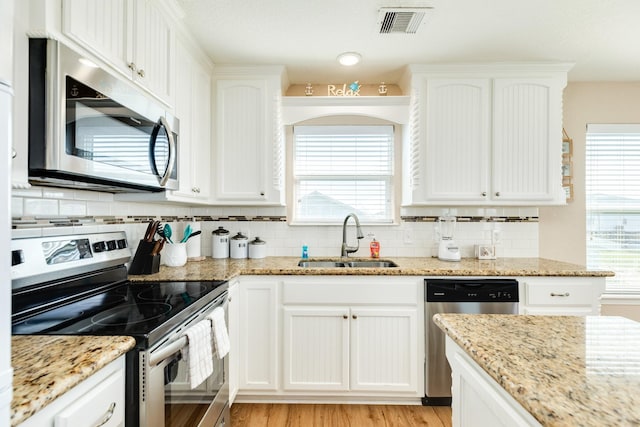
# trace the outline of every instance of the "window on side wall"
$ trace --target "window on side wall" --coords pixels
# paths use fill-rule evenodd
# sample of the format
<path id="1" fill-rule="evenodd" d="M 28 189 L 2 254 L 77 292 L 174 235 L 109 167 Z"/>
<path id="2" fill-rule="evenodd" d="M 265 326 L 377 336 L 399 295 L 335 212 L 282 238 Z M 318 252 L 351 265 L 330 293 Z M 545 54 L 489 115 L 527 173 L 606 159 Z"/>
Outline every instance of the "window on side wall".
<path id="1" fill-rule="evenodd" d="M 618 125 L 595 124 L 587 126 L 586 149 L 586 184 L 587 264 L 589 268 L 601 269 L 615 271 L 615 277 L 607 279 L 607 291 L 613 293 L 640 293 L 640 124 Z"/>
<path id="2" fill-rule="evenodd" d="M 296 125 L 293 132 L 293 202 L 292 222 L 298 224 L 335 224 L 342 220 L 350 213 L 356 213 L 362 222 L 371 223 L 392 223 L 394 219 L 393 194 L 394 160 L 394 129 L 392 125 Z"/>

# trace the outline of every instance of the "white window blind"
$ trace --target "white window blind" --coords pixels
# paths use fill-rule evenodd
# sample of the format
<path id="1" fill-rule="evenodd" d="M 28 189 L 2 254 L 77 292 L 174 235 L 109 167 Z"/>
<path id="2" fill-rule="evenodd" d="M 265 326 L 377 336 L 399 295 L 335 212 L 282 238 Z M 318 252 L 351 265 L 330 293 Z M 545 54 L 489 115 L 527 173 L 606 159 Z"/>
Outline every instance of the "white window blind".
<path id="1" fill-rule="evenodd" d="M 607 280 L 607 291 L 618 293 L 640 293 L 640 125 L 591 125 L 587 126 L 586 151 L 586 204 L 587 226 L 587 264 L 589 268 L 605 269 L 614 271 L 616 276 Z"/>
<path id="2" fill-rule="evenodd" d="M 294 126 L 294 153 L 293 157 L 294 193 L 295 200 L 293 216 L 294 221 L 300 223 L 333 223 L 344 219 L 346 215 L 352 212 L 356 213 L 361 221 L 372 223 L 388 223 L 393 221 L 392 193 L 393 185 L 393 144 L 394 134 L 392 125 L 366 126 Z"/>

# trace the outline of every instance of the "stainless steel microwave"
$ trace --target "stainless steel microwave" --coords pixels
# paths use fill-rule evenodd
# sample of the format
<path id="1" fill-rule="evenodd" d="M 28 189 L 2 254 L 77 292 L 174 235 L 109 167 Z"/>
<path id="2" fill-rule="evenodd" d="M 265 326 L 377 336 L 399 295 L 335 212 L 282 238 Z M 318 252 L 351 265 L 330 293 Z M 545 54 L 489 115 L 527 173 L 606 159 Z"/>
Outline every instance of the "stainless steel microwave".
<path id="1" fill-rule="evenodd" d="M 29 179 L 33 184 L 116 192 L 128 192 L 161 191 L 178 188 L 178 157 L 179 121 L 167 112 L 163 106 L 124 78 L 116 77 L 62 43 L 49 39 L 31 39 L 29 47 Z"/>

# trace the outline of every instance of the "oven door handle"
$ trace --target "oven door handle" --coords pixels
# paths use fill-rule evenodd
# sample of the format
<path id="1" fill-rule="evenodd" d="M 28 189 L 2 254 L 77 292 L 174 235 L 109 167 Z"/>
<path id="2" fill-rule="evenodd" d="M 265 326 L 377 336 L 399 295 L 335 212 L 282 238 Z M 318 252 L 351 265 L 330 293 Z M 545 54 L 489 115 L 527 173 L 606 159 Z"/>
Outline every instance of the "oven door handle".
<path id="1" fill-rule="evenodd" d="M 149 365 L 152 367 L 156 366 L 165 360 L 169 358 L 175 354 L 180 351 L 187 345 L 188 341 L 186 337 L 182 337 L 167 346 L 160 349 L 156 352 L 152 353 L 149 358 Z"/>

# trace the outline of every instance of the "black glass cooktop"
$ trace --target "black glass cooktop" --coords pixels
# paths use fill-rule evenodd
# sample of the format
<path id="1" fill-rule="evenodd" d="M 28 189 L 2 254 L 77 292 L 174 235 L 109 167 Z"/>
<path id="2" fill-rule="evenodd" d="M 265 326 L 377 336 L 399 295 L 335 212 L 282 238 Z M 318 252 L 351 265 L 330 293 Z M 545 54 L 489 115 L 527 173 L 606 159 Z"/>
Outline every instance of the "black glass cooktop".
<path id="1" fill-rule="evenodd" d="M 226 288 L 226 281 L 201 281 L 199 282 L 166 282 L 124 283 L 94 295 L 47 310 L 43 310 L 28 317 L 13 320 L 12 333 L 18 335 L 124 335 L 133 336 L 141 347 L 153 344 L 151 337 L 158 338 L 179 324 L 192 314 L 224 292 Z"/>

